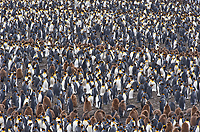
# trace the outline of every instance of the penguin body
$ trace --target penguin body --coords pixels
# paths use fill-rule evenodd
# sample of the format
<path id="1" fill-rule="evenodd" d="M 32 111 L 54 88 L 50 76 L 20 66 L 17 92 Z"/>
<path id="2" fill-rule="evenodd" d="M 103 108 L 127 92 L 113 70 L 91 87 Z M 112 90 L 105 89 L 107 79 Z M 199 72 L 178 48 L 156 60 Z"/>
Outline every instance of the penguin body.
<path id="1" fill-rule="evenodd" d="M 185 108 L 185 97 L 183 96 L 181 96 L 179 100 L 179 106 L 183 111 Z"/>
<path id="2" fill-rule="evenodd" d="M 87 96 L 85 99 L 83 110 L 84 112 L 88 111 L 88 112 L 92 110 L 92 106 L 90 100 L 89 102 Z"/>
<path id="3" fill-rule="evenodd" d="M 43 82 L 41 91 L 46 92 L 49 88 L 48 84 L 48 80 L 45 78 Z"/>
<path id="4" fill-rule="evenodd" d="M 71 98 L 68 98 L 67 103 L 67 109 L 68 113 L 71 113 L 73 110 L 73 103 Z"/>
<path id="5" fill-rule="evenodd" d="M 191 98 L 190 99 L 191 105 L 195 105 L 197 102 L 197 98 L 196 91 L 194 89 L 191 94 Z"/>
<path id="6" fill-rule="evenodd" d="M 175 111 L 175 104 L 173 102 L 169 102 L 169 105 L 172 111 Z"/>
<path id="7" fill-rule="evenodd" d="M 21 70 L 21 68 L 18 68 L 16 72 L 16 78 L 19 79 L 23 78 L 22 68 Z"/>
<path id="8" fill-rule="evenodd" d="M 165 98 L 162 98 L 160 101 L 160 111 L 163 113 L 164 112 L 164 108 L 166 104 L 166 102 Z"/>
<path id="9" fill-rule="evenodd" d="M 53 92 L 50 87 L 47 92 L 47 96 L 51 101 L 52 103 L 53 101 Z"/>
<path id="10" fill-rule="evenodd" d="M 106 106 L 109 102 L 109 96 L 108 91 L 107 89 L 103 96 L 103 102 Z"/>
<path id="11" fill-rule="evenodd" d="M 45 111 L 48 107 L 51 108 L 52 106 L 52 105 L 49 97 L 45 96 L 43 98 L 43 104 Z"/>
<path id="12" fill-rule="evenodd" d="M 179 90 L 176 90 L 174 96 L 175 96 L 175 100 L 177 104 L 178 103 L 180 99 L 180 95 L 181 97 L 180 92 Z"/>
<path id="13" fill-rule="evenodd" d="M 124 116 L 126 111 L 126 104 L 124 100 L 122 100 L 119 104 L 118 108 L 119 106 L 119 113 L 120 117 Z"/>

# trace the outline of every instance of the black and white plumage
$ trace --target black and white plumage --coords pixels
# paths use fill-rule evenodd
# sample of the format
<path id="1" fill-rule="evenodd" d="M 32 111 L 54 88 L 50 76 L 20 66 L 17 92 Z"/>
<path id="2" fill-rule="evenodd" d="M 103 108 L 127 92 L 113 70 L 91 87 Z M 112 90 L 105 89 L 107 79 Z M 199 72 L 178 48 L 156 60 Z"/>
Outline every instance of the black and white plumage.
<path id="1" fill-rule="evenodd" d="M 137 104 L 131 104 L 137 101 L 142 103 L 142 107 L 154 98 L 156 92 L 157 99 L 161 98 L 160 109 L 162 112 L 166 101 L 174 99 L 182 110 L 199 102 L 199 67 L 200 63 L 199 54 L 200 49 L 199 42 L 199 6 L 198 1 L 192 2 L 186 2 L 176 1 L 170 2 L 155 0 L 157 1 L 131 1 L 127 0 L 119 1 L 98 1 L 100 0 L 66 1 L 60 0 L 58 1 L 3 1 L 0 5 L 1 9 L 0 22 L 0 78 L 1 82 L 0 87 L 0 100 L 2 108 L 10 113 L 5 112 L 0 116 L 7 119 L 7 125 L 1 120 L 6 128 L 1 125 L 1 130 L 12 131 L 11 124 L 14 126 L 14 131 L 20 130 L 47 131 L 63 131 L 65 126 L 68 131 L 72 130 L 74 118 L 78 119 L 76 116 L 72 119 L 66 116 L 65 109 L 68 114 L 73 111 L 72 101 L 69 99 L 73 93 L 77 98 L 79 104 L 84 103 L 86 96 L 93 106 L 99 109 L 109 107 L 113 99 L 118 98 L 121 102 L 123 99 L 130 108 Z M 94 128 L 97 131 L 106 131 L 111 130 L 122 131 L 125 129 L 121 125 L 116 122 L 117 117 L 105 122 L 105 116 L 101 122 L 96 124 Z M 50 98 L 51 103 L 56 103 L 55 108 L 41 109 L 41 114 L 36 116 L 39 125 L 34 122 L 35 116 L 38 110 L 37 104 L 42 103 L 44 95 Z M 157 126 L 149 128 L 153 122 L 143 119 L 139 121 L 147 121 L 148 130 L 165 129 L 161 123 Z M 34 117 L 24 116 L 23 112 L 29 105 L 33 111 Z M 91 126 L 95 124 L 95 120 L 86 128 L 80 123 L 77 129 L 88 130 L 92 130 Z M 127 129 L 131 131 L 138 129 L 145 129 L 144 126 L 136 127 L 129 123 Z M 9 113 L 21 119 L 15 124 Z M 18 77 L 17 72 L 20 68 L 23 72 L 23 77 Z M 53 120 L 62 114 L 62 120 Z M 185 98 L 192 102 L 188 107 Z M 120 108 L 120 116 L 123 113 Z M 67 123 L 63 126 L 63 120 Z M 172 108 L 177 106 L 171 104 Z M 49 122 L 49 117 L 53 118 Z"/>

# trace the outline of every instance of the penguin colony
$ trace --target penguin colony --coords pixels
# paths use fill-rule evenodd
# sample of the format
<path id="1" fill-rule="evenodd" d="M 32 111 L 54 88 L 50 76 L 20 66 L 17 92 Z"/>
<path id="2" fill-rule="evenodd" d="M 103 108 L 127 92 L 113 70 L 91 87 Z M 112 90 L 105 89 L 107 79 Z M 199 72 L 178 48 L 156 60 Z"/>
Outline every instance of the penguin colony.
<path id="1" fill-rule="evenodd" d="M 0 101 L 0 130 L 3 132 L 34 132 L 45 131 L 60 132 L 64 131 L 71 132 L 114 132 L 118 131 L 133 132 L 188 132 L 190 131 L 199 132 L 200 118 L 199 104 L 200 98 L 200 73 L 199 69 L 200 63 L 200 46 L 199 42 L 200 20 L 200 7 L 197 1 L 188 2 L 176 1 L 146 0 L 142 1 L 120 0 L 75 0 L 71 1 L 57 0 L 28 0 L 20 1 L 10 0 L 2 0 L 0 3 L 1 8 L 0 13 Z M 155 109 L 152 103 L 153 94 L 159 97 L 159 108 Z M 83 104 L 82 111 L 85 113 L 79 118 L 77 106 Z M 102 108 L 112 105 L 110 110 L 112 114 L 107 114 Z M 130 103 L 134 98 L 142 107 Z M 186 103 L 187 99 L 191 104 L 191 108 L 186 109 Z M 120 121 L 124 116 L 126 119 L 125 123 Z M 169 102 L 172 97 L 175 102 Z"/>

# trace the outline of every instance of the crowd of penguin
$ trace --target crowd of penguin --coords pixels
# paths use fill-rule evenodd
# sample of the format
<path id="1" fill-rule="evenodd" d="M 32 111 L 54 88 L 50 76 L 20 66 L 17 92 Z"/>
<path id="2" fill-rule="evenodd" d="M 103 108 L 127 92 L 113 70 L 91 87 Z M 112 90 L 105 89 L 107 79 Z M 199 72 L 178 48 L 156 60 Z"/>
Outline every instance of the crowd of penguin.
<path id="1" fill-rule="evenodd" d="M 72 0 L 68 1 L 60 0 L 8 0 L 0 0 L 0 8 L 0 93 L 0 131 L 4 132 L 37 132 L 41 131 L 50 132 L 118 132 L 188 132 L 190 131 L 199 132 L 200 120 L 200 112 L 198 108 L 200 100 L 200 46 L 199 42 L 200 22 L 200 7 L 197 1 L 189 1 L 141 0 Z M 151 103 L 154 91 L 160 99 L 158 109 L 154 109 L 154 104 Z M 80 118 L 77 108 L 78 104 L 83 104 L 82 110 L 84 113 Z M 111 106 L 110 114 L 103 110 L 103 107 L 107 107 Z M 189 100 L 191 108 L 186 109 L 186 101 Z M 132 99 L 137 99 L 138 104 L 131 104 Z M 120 118 L 126 118 L 126 122 L 122 122 Z M 168 100 L 174 98 L 174 103 Z M 90 111 L 95 111 L 93 116 Z"/>

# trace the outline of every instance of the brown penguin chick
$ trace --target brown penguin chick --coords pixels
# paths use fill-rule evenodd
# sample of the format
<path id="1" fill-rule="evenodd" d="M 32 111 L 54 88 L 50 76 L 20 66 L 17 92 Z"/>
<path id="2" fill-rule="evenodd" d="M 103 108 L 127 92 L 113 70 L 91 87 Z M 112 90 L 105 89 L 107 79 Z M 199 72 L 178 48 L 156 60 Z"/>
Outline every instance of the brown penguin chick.
<path id="1" fill-rule="evenodd" d="M 75 117 L 78 115 L 78 112 L 75 108 L 69 115 L 72 121 L 74 118 Z"/>
<path id="2" fill-rule="evenodd" d="M 140 113 L 146 116 L 148 119 L 149 117 L 149 112 L 146 110 L 144 110 Z"/>
<path id="3" fill-rule="evenodd" d="M 150 120 L 147 116 L 144 120 L 144 124 L 146 127 L 147 123 L 150 123 Z"/>
<path id="4" fill-rule="evenodd" d="M 0 104 L 0 112 L 3 113 L 5 112 L 5 105 L 4 104 Z"/>
<path id="5" fill-rule="evenodd" d="M 45 113 L 44 107 L 43 104 L 38 104 L 36 107 L 36 115 L 38 118 L 41 114 Z"/>
<path id="6" fill-rule="evenodd" d="M 159 119 L 159 120 L 162 124 L 166 124 L 167 122 L 167 118 L 166 114 L 162 114 Z"/>
<path id="7" fill-rule="evenodd" d="M 171 117 L 176 115 L 174 111 L 170 111 L 168 114 L 168 117 Z"/>
<path id="8" fill-rule="evenodd" d="M 119 103 L 118 108 L 119 108 L 120 106 L 122 111 L 126 111 L 126 104 L 124 100 L 123 100 Z"/>
<path id="9" fill-rule="evenodd" d="M 160 118 L 161 112 L 159 109 L 157 109 L 153 111 L 154 116 L 155 115 L 158 115 Z"/>
<path id="10" fill-rule="evenodd" d="M 77 99 L 76 95 L 72 94 L 71 96 L 72 104 L 73 102 L 73 107 L 76 107 L 77 105 Z"/>
<path id="11" fill-rule="evenodd" d="M 147 112 L 150 113 L 150 106 L 147 104 L 145 104 L 142 109 L 142 111 L 145 110 L 149 111 Z"/>
<path id="12" fill-rule="evenodd" d="M 49 97 L 45 96 L 44 95 L 43 101 L 43 105 L 45 110 L 49 107 L 50 109 L 52 106 L 51 101 Z"/>
<path id="13" fill-rule="evenodd" d="M 91 125 L 95 125 L 93 124 L 97 123 L 97 120 L 93 115 L 90 120 L 91 121 Z"/>
<path id="14" fill-rule="evenodd" d="M 29 105 L 25 110 L 24 115 L 31 115 L 29 116 L 33 117 L 33 111 L 31 107 Z"/>
<path id="15" fill-rule="evenodd" d="M 63 68 L 65 72 L 68 66 L 69 65 L 67 59 L 64 63 Z"/>
<path id="16" fill-rule="evenodd" d="M 178 116 L 181 112 L 182 111 L 180 107 L 178 107 L 175 111 L 176 115 Z"/>
<path id="17" fill-rule="evenodd" d="M 50 64 L 52 65 L 49 67 L 49 75 L 53 75 L 55 73 L 56 69 L 54 64 Z"/>
<path id="18" fill-rule="evenodd" d="M 7 76 L 7 73 L 3 67 L 0 71 L 0 81 L 1 79 L 2 83 Z"/>
<path id="19" fill-rule="evenodd" d="M 185 121 L 182 125 L 182 127 L 181 132 L 189 132 L 189 127 L 187 123 Z"/>
<path id="20" fill-rule="evenodd" d="M 71 66 L 71 70 L 73 76 L 74 73 L 77 73 L 77 68 L 73 66 Z"/>
<path id="21" fill-rule="evenodd" d="M 102 110 L 100 109 L 96 111 L 94 115 L 94 116 L 97 120 L 97 122 L 102 121 L 103 121 L 103 120 L 105 116 L 105 112 Z"/>
<path id="22" fill-rule="evenodd" d="M 53 119 L 55 118 L 55 114 L 53 110 L 51 109 L 50 108 L 50 112 L 52 116 L 52 120 Z"/>
<path id="23" fill-rule="evenodd" d="M 92 110 L 91 102 L 89 101 L 88 100 L 86 96 L 85 98 L 84 107 L 83 108 L 83 112 L 89 111 L 88 112 Z"/>
<path id="24" fill-rule="evenodd" d="M 190 120 L 191 127 L 192 126 L 196 126 L 197 122 L 197 116 L 195 115 L 193 115 Z"/>
<path id="25" fill-rule="evenodd" d="M 188 108 L 186 111 L 187 116 L 191 116 L 191 114 L 192 108 Z"/>
<path id="26" fill-rule="evenodd" d="M 168 117 L 168 115 L 171 110 L 171 109 L 168 103 L 167 103 L 164 108 L 164 112 L 163 113 L 167 115 Z"/>
<path id="27" fill-rule="evenodd" d="M 131 121 L 132 117 L 130 116 L 129 115 L 125 122 L 126 125 Z"/>
<path id="28" fill-rule="evenodd" d="M 89 112 L 87 110 L 84 114 L 83 112 L 82 118 L 85 119 L 83 118 L 88 119 L 90 118 Z"/>
<path id="29" fill-rule="evenodd" d="M 171 131 L 174 132 L 180 132 L 178 127 L 176 127 Z"/>
<path id="30" fill-rule="evenodd" d="M 60 114 L 60 118 L 63 118 L 67 116 L 67 114 L 65 110 L 63 110 Z"/>
<path id="31" fill-rule="evenodd" d="M 23 73 L 21 68 L 18 68 L 16 72 L 16 78 L 19 79 L 23 78 Z"/>
<path id="32" fill-rule="evenodd" d="M 191 111 L 191 116 L 194 116 L 192 115 L 198 111 L 198 109 L 194 104 Z"/>
<path id="33" fill-rule="evenodd" d="M 12 114 L 11 113 L 15 110 L 16 107 L 10 107 L 12 108 L 8 108 L 8 110 L 6 112 L 8 116 Z"/>
<path id="34" fill-rule="evenodd" d="M 167 123 L 165 132 L 171 132 L 173 129 L 173 125 L 170 121 L 168 122 Z"/>
<path id="35" fill-rule="evenodd" d="M 129 116 L 131 116 L 136 122 L 138 118 L 138 112 L 134 107 L 130 113 L 129 112 Z"/>
<path id="36" fill-rule="evenodd" d="M 112 106 L 112 110 L 114 110 L 118 111 L 119 107 L 117 106 L 119 106 L 119 102 L 118 98 L 114 98 L 116 99 L 113 99 Z"/>

